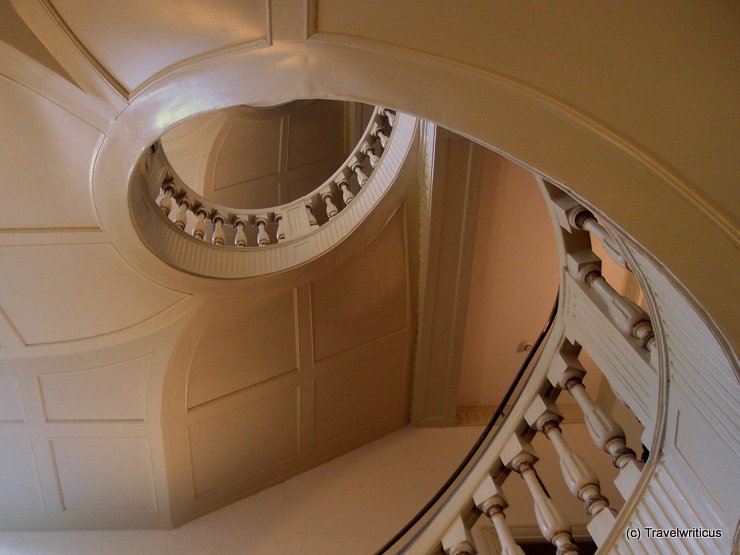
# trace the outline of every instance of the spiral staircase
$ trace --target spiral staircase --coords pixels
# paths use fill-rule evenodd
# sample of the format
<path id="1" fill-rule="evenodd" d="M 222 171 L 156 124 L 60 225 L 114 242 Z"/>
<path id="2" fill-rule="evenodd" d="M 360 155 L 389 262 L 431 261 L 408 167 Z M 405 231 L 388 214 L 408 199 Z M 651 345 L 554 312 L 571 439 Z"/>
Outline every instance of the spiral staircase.
<path id="1" fill-rule="evenodd" d="M 0 78 L 3 204 L 0 256 L 0 553 L 148 553 L 243 552 L 522 553 L 539 541 L 560 554 L 593 547 L 604 553 L 725 553 L 738 547 L 740 429 L 738 369 L 737 134 L 735 9 L 718 5 L 560 6 L 475 2 L 467 6 L 407 2 L 382 6 L 337 0 L 106 5 L 78 0 L 11 0 L 0 3 Z M 375 107 L 358 111 L 340 163 L 313 185 L 265 206 L 237 207 L 185 176 L 168 149 L 167 134 L 204 116 L 249 109 L 259 122 L 256 144 L 277 140 L 276 161 L 257 160 L 283 176 L 292 135 L 285 124 L 303 104 L 299 100 L 328 99 Z M 533 194 L 550 220 L 555 240 L 544 250 L 557 259 L 550 276 L 518 266 L 519 253 L 502 250 L 510 281 L 537 307 L 496 317 L 498 327 L 476 348 L 472 313 L 495 312 L 482 261 L 497 225 L 485 196 L 505 188 L 490 176 L 496 173 L 525 181 L 510 189 L 523 195 L 498 216 L 510 235 L 532 237 L 527 249 L 541 244 Z M 516 366 L 495 356 L 473 380 L 465 370 L 521 323 L 542 327 L 553 293 L 547 278 L 559 284 L 555 309 L 539 338 L 524 336 Z M 367 464 L 381 472 L 371 491 L 343 482 L 341 473 Z M 345 504 L 311 505 L 311 495 L 340 497 Z M 381 450 L 398 436 L 408 440 L 384 460 Z M 395 508 L 368 509 L 373 494 Z M 416 473 L 426 487 L 405 494 Z"/>

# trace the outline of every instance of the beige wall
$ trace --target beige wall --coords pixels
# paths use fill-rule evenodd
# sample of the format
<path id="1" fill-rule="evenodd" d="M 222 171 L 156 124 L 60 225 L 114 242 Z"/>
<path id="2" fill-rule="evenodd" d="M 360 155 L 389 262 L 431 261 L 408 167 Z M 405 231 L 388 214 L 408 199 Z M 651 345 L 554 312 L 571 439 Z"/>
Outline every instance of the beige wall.
<path id="1" fill-rule="evenodd" d="M 464 345 L 458 399 L 458 406 L 497 405 L 511 381 L 513 375 L 523 363 L 526 353 L 517 351 L 517 345 L 524 340 L 533 343 L 546 321 L 555 298 L 559 280 L 557 254 L 552 228 L 542 196 L 531 172 L 487 149 L 483 158 L 480 192 Z"/>

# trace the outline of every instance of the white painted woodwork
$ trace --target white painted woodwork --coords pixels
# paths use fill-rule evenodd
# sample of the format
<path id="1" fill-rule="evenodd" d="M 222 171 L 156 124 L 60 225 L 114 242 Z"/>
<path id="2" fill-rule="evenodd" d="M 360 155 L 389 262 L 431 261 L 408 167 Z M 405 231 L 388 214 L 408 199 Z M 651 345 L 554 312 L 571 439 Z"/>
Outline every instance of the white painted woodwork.
<path id="1" fill-rule="evenodd" d="M 481 483 L 475 491 L 473 495 L 473 500 L 476 505 L 485 515 L 489 517 L 495 528 L 497 536 L 501 546 L 501 555 L 524 555 L 523 550 L 518 546 L 506 521 L 504 510 L 509 506 L 505 496 L 500 486 L 490 475 L 486 475 Z"/>
<path id="2" fill-rule="evenodd" d="M 323 0 L 307 6 L 256 4 L 257 26 L 264 48 L 217 51 L 228 46 L 231 35 L 214 26 L 137 3 L 137 9 L 116 8 L 122 23 L 108 17 L 99 3 L 76 4 L 71 14 L 68 3 L 12 2 L 22 18 L 79 87 L 3 43 L 0 52 L 2 80 L 20 84 L 59 106 L 32 139 L 43 141 L 69 112 L 106 132 L 100 152 L 87 141 L 64 143 L 71 153 L 60 172 L 68 172 L 74 160 L 86 159 L 84 176 L 72 184 L 88 198 L 90 178 L 103 233 L 91 233 L 48 200 L 68 189 L 54 188 L 48 178 L 36 199 L 21 195 L 13 210 L 22 215 L 50 213 L 62 223 L 3 230 L 2 357 L 10 352 L 21 359 L 41 351 L 57 362 L 72 353 L 90 369 L 102 345 L 121 344 L 122 338 L 145 337 L 161 324 L 147 324 L 158 298 L 206 290 L 228 296 L 244 284 L 210 284 L 154 261 L 131 227 L 122 190 L 137 155 L 167 127 L 194 114 L 227 105 L 321 95 L 388 103 L 453 128 L 555 178 L 608 215 L 607 225 L 645 246 L 680 285 L 674 293 L 658 284 L 650 302 L 655 322 L 666 330 L 658 360 L 646 360 L 605 319 L 597 299 L 564 280 L 563 312 L 569 339 L 578 338 L 646 427 L 645 443 L 660 445 L 665 457 L 642 487 L 635 522 L 724 525 L 728 532 L 721 541 L 694 541 L 691 552 L 727 552 L 737 513 L 726 471 L 736 459 L 737 325 L 738 290 L 729 286 L 738 274 L 736 180 L 738 173 L 734 111 L 737 88 L 730 8 L 699 3 L 666 17 L 665 6 L 655 4 L 628 11 L 604 4 L 584 14 L 553 5 L 508 6 L 478 2 L 476 19 L 454 5 L 441 6 L 420 19 L 414 2 L 389 5 L 381 12 L 369 3 Z M 38 521 L 31 510 L 24 522 L 45 526 L 167 525 L 167 515 L 102 511 L 59 511 L 48 453 L 49 438 L 38 421 L 26 430 L 2 424 L 9 435 L 31 431 L 50 517 Z M 108 241 L 129 266 L 121 263 L 123 276 L 161 289 L 154 295 L 137 295 L 117 271 L 96 275 L 107 260 L 74 257 L 77 242 L 89 247 Z M 127 104 L 95 64 L 134 83 L 172 63 L 178 64 Z M 49 13 L 55 7 L 97 62 L 86 58 Z M 19 379 L 30 418 L 39 418 L 39 402 L 25 374 Z M 34 108 L 19 107 L 8 136 L 19 134 Z M 29 321 L 47 332 L 47 345 L 28 344 Z M 3 190 L 29 192 L 24 175 L 3 183 Z M 7 248 L 33 253 L 19 271 Z M 36 163 L 23 151 L 18 165 L 43 172 L 52 167 Z M 145 429 L 153 450 L 162 442 L 155 426 Z M 618 549 L 628 552 L 642 549 L 619 534 Z M 162 469 L 157 473 L 158 499 L 167 500 Z M 246 16 L 231 20 L 244 32 L 253 18 Z M 21 517 L 6 512 L 4 522 L 19 524 Z M 131 40 L 131 27 L 144 33 L 141 41 Z M 663 424 L 674 447 L 664 445 Z M 209 57 L 191 63 L 190 56 L 208 53 Z M 162 49 L 147 59 L 152 42 Z M 667 420 L 655 413 L 656 404 L 665 409 Z M 680 123 L 683 133 L 665 133 Z M 111 63 L 111 51 L 124 63 Z M 82 221 L 94 213 L 84 207 Z"/>
<path id="3" fill-rule="evenodd" d="M 85 510 L 156 510 L 157 506 L 150 449 L 148 438 L 136 437 L 112 437 L 75 437 L 55 438 L 51 440 L 54 462 L 58 472 L 63 511 Z M 125 476 L 125 481 L 119 478 Z"/>
<path id="4" fill-rule="evenodd" d="M 11 79 L 0 78 L 0 96 L 4 108 L 0 112 L 0 149 L 4 161 L 15 162 L 0 164 L 0 180 L 2 184 L 2 202 L 0 206 L 0 231 L 44 229 L 54 230 L 97 229 L 99 225 L 90 189 L 90 175 L 94 152 L 102 136 L 99 131 L 46 97 Z"/>
<path id="5" fill-rule="evenodd" d="M 4 374 L 0 376 L 0 422 L 24 422 L 25 417 L 22 399 L 17 375 L 11 374 Z"/>
<path id="6" fill-rule="evenodd" d="M 558 553 L 578 553 L 573 542 L 571 525 L 565 516 L 552 499 L 547 495 L 538 477 L 533 465 L 537 462 L 538 458 L 529 441 L 513 433 L 508 439 L 501 452 L 501 461 L 512 470 L 520 474 L 526 485 L 532 498 L 536 520 L 544 538 L 551 543 L 556 546 Z"/>
<path id="7" fill-rule="evenodd" d="M 38 375 L 40 392 L 43 400 L 45 419 L 50 422 L 57 421 L 143 421 L 147 419 L 146 404 L 147 378 L 152 357 L 148 355 L 113 365 L 81 370 Z"/>
<path id="8" fill-rule="evenodd" d="M 1 437 L 0 442 L 0 511 L 43 511 L 44 504 L 37 471 L 36 460 L 31 439 L 25 437 Z"/>
<path id="9" fill-rule="evenodd" d="M 225 236 L 223 227 L 224 221 L 223 217 L 219 214 L 215 214 L 212 219 L 213 223 L 213 232 L 211 236 L 211 242 L 215 245 L 225 245 Z"/>
<path id="10" fill-rule="evenodd" d="M 424 173 L 422 185 L 424 198 L 421 208 L 430 217 L 420 225 L 426 244 L 420 261 L 421 271 L 419 290 L 423 292 L 417 315 L 419 329 L 416 350 L 414 390 L 411 419 L 414 425 L 444 426 L 453 424 L 456 418 L 457 392 L 464 341 L 464 332 L 473 250 L 473 243 L 467 239 L 475 228 L 475 207 L 479 194 L 482 151 L 477 145 L 450 132 L 437 128 L 428 130 L 428 141 L 424 155 Z"/>
<path id="11" fill-rule="evenodd" d="M 277 464 L 289 462 L 299 451 L 298 420 L 298 390 L 294 387 L 202 420 L 199 417 L 199 411 L 192 411 L 191 417 L 195 422 L 188 427 L 187 433 L 192 471 L 193 491 L 196 498 L 250 476 Z"/>
<path id="12" fill-rule="evenodd" d="M 203 322 L 205 326 L 193 348 L 187 395 L 187 407 L 192 408 L 295 370 L 298 366 L 298 346 L 296 342 L 296 291 L 290 290 L 281 293 L 217 303 Z"/>
<path id="13" fill-rule="evenodd" d="M 184 295 L 155 283 L 133 271 L 110 244 L 82 244 L 60 246 L 0 247 L 0 265 L 3 269 L 4 286 L 0 292 L 0 305 L 26 344 L 39 344 L 78 339 L 117 331 L 152 317 L 176 304 Z M 38 266 L 43 263 L 44 271 L 38 271 Z M 43 307 L 43 315 L 34 307 Z"/>

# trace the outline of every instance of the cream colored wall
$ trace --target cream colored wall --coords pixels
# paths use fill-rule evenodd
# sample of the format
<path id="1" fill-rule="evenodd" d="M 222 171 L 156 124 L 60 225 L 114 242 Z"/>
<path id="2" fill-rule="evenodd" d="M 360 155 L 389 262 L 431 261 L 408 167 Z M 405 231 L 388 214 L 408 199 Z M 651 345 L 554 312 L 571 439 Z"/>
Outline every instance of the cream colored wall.
<path id="1" fill-rule="evenodd" d="M 305 553 L 371 553 L 393 536 L 436 491 L 457 465 L 481 432 L 480 428 L 446 428 L 424 429 L 404 428 L 346 455 L 174 530 L 88 531 L 0 533 L 0 555 L 161 555 L 165 553 L 180 555 L 240 555 L 251 553 L 282 555 Z"/>

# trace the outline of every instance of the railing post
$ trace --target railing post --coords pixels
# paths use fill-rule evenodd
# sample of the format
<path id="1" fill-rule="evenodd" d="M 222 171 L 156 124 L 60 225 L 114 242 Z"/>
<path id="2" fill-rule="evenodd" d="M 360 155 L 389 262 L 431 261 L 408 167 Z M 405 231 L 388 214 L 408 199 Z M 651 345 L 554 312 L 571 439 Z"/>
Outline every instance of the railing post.
<path id="1" fill-rule="evenodd" d="M 443 549 L 447 555 L 476 555 L 477 551 L 473 543 L 470 532 L 463 522 L 461 517 L 459 516 L 454 519 L 452 523 L 447 529 L 441 539 Z"/>
<path id="2" fill-rule="evenodd" d="M 534 464 L 538 459 L 530 442 L 515 434 L 509 439 L 502 451 L 501 458 L 503 463 L 522 477 L 533 499 L 536 519 L 543 536 L 551 543 L 556 546 L 558 555 L 577 554 L 578 550 L 573 541 L 571 525 L 544 490 L 541 481 L 534 468 Z"/>
<path id="3" fill-rule="evenodd" d="M 559 458 L 561 472 L 568 488 L 572 494 L 584 502 L 585 510 L 592 518 L 588 526 L 589 532 L 597 545 L 601 545 L 608 535 L 616 519 L 616 511 L 610 508 L 608 499 L 602 495 L 599 478 L 586 463 L 581 456 L 572 450 L 565 440 L 560 425 L 562 417 L 556 407 L 538 394 L 525 412 L 525 418 L 532 428 L 545 435 L 551 442 Z"/>
<path id="4" fill-rule="evenodd" d="M 623 428 L 608 414 L 600 407 L 596 405 L 588 394 L 582 381 L 585 372 L 577 357 L 580 347 L 566 342 L 553 360 L 547 377 L 553 385 L 568 391 L 575 400 L 583 413 L 587 428 L 595 444 L 611 456 L 613 465 L 620 470 L 620 474 L 615 483 L 623 497 L 627 499 L 639 479 L 643 464 L 637 460 L 635 452 L 626 445 L 626 438 Z"/>
<path id="5" fill-rule="evenodd" d="M 206 210 L 202 207 L 197 207 L 194 211 L 197 219 L 193 231 L 193 236 L 198 238 L 204 241 L 205 233 L 205 222 L 207 215 Z"/>
<path id="6" fill-rule="evenodd" d="M 169 216 L 172 208 L 172 199 L 175 192 L 174 183 L 174 179 L 168 178 L 162 183 L 161 188 L 164 195 L 159 204 L 160 207 L 165 216 Z"/>
<path id="7" fill-rule="evenodd" d="M 275 221 L 277 225 L 276 236 L 278 242 L 283 242 L 286 238 L 285 232 L 283 226 L 283 216 L 280 214 L 275 214 Z"/>
<path id="8" fill-rule="evenodd" d="M 655 337 L 649 315 L 640 307 L 614 290 L 601 274 L 601 260 L 591 251 L 582 250 L 566 254 L 566 265 L 569 272 L 575 279 L 588 285 L 606 305 L 607 314 L 616 327 L 625 335 L 640 340 L 644 349 L 650 351 L 656 348 Z"/>
<path id="9" fill-rule="evenodd" d="M 376 167 L 379 161 L 379 157 L 375 153 L 372 146 L 369 142 L 366 141 L 361 145 L 360 150 L 368 159 L 371 167 L 374 168 Z"/>
<path id="10" fill-rule="evenodd" d="M 225 242 L 225 236 L 223 228 L 224 221 L 224 217 L 220 213 L 216 212 L 212 217 L 212 221 L 214 227 L 211 239 L 213 244 L 216 245 L 223 246 Z"/>
<path id="11" fill-rule="evenodd" d="M 349 188 L 349 175 L 345 174 L 346 170 L 343 170 L 341 174 L 334 180 L 335 184 L 338 186 L 342 193 L 343 202 L 347 205 L 354 199 L 354 195 L 352 193 Z"/>
<path id="12" fill-rule="evenodd" d="M 371 128 L 370 133 L 373 137 L 375 137 L 380 141 L 381 147 L 385 150 L 387 147 L 388 137 L 385 133 L 382 126 L 376 121 Z"/>
<path id="13" fill-rule="evenodd" d="M 494 526 L 502 548 L 501 555 L 525 555 L 523 551 L 517 544 L 506 522 L 504 511 L 509 505 L 499 485 L 490 475 L 486 475 L 482 482 L 475 491 L 473 495 L 474 502 L 481 511 L 488 516 Z"/>
<path id="14" fill-rule="evenodd" d="M 234 243 L 235 243 L 235 246 L 242 247 L 247 247 L 247 237 L 245 231 L 246 226 L 247 222 L 241 218 L 236 218 L 234 222 L 234 226 L 236 231 Z"/>
<path id="15" fill-rule="evenodd" d="M 360 187 L 364 186 L 368 180 L 368 176 L 363 172 L 362 165 L 358 158 L 353 156 L 348 163 L 348 167 L 354 172 L 357 177 L 357 180 Z"/>
<path id="16" fill-rule="evenodd" d="M 257 228 L 257 242 L 259 247 L 270 245 L 270 240 L 266 230 L 267 217 L 263 215 L 258 215 L 255 219 L 255 224 Z"/>
<path id="17" fill-rule="evenodd" d="M 332 195 L 331 191 L 325 191 L 320 194 L 325 204 L 326 214 L 329 220 L 338 214 L 338 210 L 336 206 L 333 202 Z"/>
<path id="18" fill-rule="evenodd" d="M 178 211 L 174 221 L 174 224 L 180 229 L 184 231 L 187 225 L 187 211 L 191 204 L 191 202 L 186 195 L 178 200 L 176 199 Z"/>

